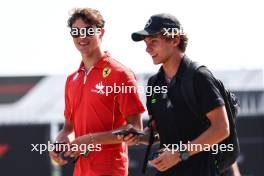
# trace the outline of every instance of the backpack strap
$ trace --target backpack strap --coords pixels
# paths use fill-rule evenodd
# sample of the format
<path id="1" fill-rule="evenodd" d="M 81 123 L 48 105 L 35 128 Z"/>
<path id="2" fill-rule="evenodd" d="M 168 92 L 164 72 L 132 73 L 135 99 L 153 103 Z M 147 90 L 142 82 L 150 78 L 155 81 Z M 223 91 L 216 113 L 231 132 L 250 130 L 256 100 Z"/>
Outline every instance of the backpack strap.
<path id="1" fill-rule="evenodd" d="M 144 160 L 143 162 L 142 173 L 145 174 L 148 162 L 148 160 L 151 149 L 152 146 L 155 141 L 154 132 L 154 130 L 151 123 L 153 119 L 153 117 L 150 121 L 149 119 L 148 125 L 150 130 L 150 134 L 147 148 L 145 154 Z"/>
<path id="2" fill-rule="evenodd" d="M 143 162 L 142 173 L 145 174 L 148 162 L 148 160 L 151 149 L 152 146 L 155 141 L 154 132 L 154 130 L 152 126 L 152 122 L 154 119 L 154 117 L 152 117 L 148 122 L 148 126 L 150 130 L 150 134 L 148 142 L 148 144 L 145 154 L 144 160 Z M 148 82 L 148 86 L 153 86 L 151 87 L 155 86 L 156 80 L 157 82 L 158 74 L 153 75 L 151 78 L 150 78 Z M 153 96 L 148 96 L 147 98 L 149 102 L 151 101 L 151 97 Z M 153 92 L 152 93 L 153 95 Z"/>
<path id="3" fill-rule="evenodd" d="M 195 116 L 200 118 L 200 114 L 202 114 L 199 109 L 198 102 L 197 103 L 194 87 L 194 78 L 193 78 L 197 70 L 202 67 L 206 67 L 197 62 L 193 62 L 189 59 L 187 58 L 183 58 L 187 60 L 187 65 L 186 69 L 183 74 L 181 85 L 180 89 L 183 96 L 184 100 L 188 107 Z"/>

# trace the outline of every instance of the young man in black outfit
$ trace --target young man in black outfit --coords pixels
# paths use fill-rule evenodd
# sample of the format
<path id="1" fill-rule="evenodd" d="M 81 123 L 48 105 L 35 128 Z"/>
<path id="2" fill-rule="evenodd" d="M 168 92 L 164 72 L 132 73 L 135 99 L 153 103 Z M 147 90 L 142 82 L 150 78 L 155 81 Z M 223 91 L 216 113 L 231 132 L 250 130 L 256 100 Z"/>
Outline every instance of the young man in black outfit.
<path id="1" fill-rule="evenodd" d="M 198 101 L 199 108 L 203 115 L 203 120 L 197 118 L 190 110 L 185 102 L 180 89 L 184 73 L 190 61 L 185 54 L 185 50 L 188 42 L 188 37 L 184 34 L 180 22 L 173 16 L 169 14 L 159 14 L 151 16 L 143 30 L 132 34 L 133 41 L 140 41 L 144 40 L 146 44 L 146 50 L 152 58 L 154 65 L 163 64 L 155 77 L 155 83 L 153 83 L 154 76 L 150 78 L 148 84 L 149 86 L 154 84 L 159 87 L 168 86 L 168 91 L 166 94 L 154 93 L 151 97 L 147 97 L 147 106 L 150 118 L 153 119 L 153 123 L 159 135 L 161 149 L 174 144 L 180 145 L 181 143 L 186 146 L 195 145 L 203 146 L 216 144 L 220 142 L 224 139 L 229 136 L 229 123 L 225 106 L 224 100 L 216 86 L 213 76 L 208 69 L 200 69 L 195 74 L 193 80 L 195 95 Z M 163 176 L 218 176 L 213 160 L 213 156 L 210 151 L 204 151 L 204 148 L 197 148 L 194 150 L 175 151 L 169 150 L 165 150 L 155 159 L 148 162 L 158 170 L 157 175 Z M 123 139 L 132 145 L 139 142 L 136 136 L 129 135 Z M 145 144 L 148 140 L 147 136 L 139 141 Z M 144 132 L 149 135 L 149 130 L 147 127 Z"/>

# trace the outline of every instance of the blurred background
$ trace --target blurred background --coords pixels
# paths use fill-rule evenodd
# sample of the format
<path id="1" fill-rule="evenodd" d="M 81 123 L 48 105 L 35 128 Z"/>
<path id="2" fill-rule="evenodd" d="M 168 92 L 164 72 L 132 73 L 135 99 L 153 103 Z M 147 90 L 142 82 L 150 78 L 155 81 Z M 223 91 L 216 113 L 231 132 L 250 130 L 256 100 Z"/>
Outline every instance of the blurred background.
<path id="1" fill-rule="evenodd" d="M 105 28 L 106 32 L 103 41 L 103 48 L 110 51 L 113 57 L 132 69 L 136 73 L 139 85 L 145 85 L 148 78 L 158 70 L 159 66 L 154 66 L 151 59 L 145 51 L 145 46 L 143 42 L 136 43 L 131 41 L 130 36 L 132 32 L 142 29 L 150 16 L 157 13 L 166 12 L 175 15 L 180 21 L 189 37 L 189 42 L 186 53 L 190 58 L 207 66 L 211 69 L 216 77 L 223 81 L 225 85 L 237 95 L 241 104 L 237 126 L 241 149 L 241 153 L 238 162 L 242 175 L 249 176 L 263 176 L 264 172 L 261 167 L 264 160 L 264 66 L 263 58 L 264 24 L 261 19 L 264 15 L 262 2 L 256 0 L 248 1 L 244 0 L 220 1 L 215 2 L 207 0 L 196 1 L 192 0 L 181 1 L 173 0 L 152 1 L 144 0 L 123 1 L 113 0 L 109 1 L 85 0 L 52 1 L 28 0 L 21 1 L 15 0 L 0 2 L 0 100 L 0 176 L 14 176 L 19 175 L 36 176 L 72 176 L 72 166 L 59 167 L 50 161 L 47 152 L 41 155 L 37 152 L 31 152 L 32 148 L 31 144 L 47 144 L 47 141 L 54 139 L 63 122 L 64 98 L 64 86 L 67 75 L 75 71 L 80 63 L 81 58 L 74 46 L 66 24 L 71 9 L 75 7 L 90 7 L 98 9 L 104 17 L 106 22 Z M 130 159 L 130 176 L 140 176 L 146 146 L 130 147 L 129 155 Z M 153 168 L 149 168 L 146 175 L 153 175 Z M 146 113 L 142 116 L 145 122 L 148 118 Z M 145 95 L 141 94 L 142 99 L 145 103 Z"/>

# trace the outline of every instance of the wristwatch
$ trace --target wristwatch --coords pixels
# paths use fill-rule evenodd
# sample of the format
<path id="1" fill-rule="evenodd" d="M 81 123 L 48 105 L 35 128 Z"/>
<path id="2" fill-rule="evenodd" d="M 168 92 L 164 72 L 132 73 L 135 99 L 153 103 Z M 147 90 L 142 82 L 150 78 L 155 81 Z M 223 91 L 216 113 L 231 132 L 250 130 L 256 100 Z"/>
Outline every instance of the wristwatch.
<path id="1" fill-rule="evenodd" d="M 190 155 L 188 151 L 186 149 L 185 151 L 181 151 L 179 152 L 181 161 L 185 161 L 189 159 Z"/>

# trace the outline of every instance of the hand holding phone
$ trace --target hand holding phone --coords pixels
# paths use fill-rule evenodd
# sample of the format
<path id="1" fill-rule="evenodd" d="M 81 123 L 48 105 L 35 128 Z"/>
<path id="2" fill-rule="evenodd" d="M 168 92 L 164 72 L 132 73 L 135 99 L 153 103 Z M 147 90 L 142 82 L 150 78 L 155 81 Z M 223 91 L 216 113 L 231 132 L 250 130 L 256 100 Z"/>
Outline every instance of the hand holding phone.
<path id="1" fill-rule="evenodd" d="M 59 155 L 60 158 L 67 161 L 69 165 L 70 164 L 73 164 L 77 161 L 78 157 L 77 158 L 68 156 L 66 156 L 68 157 L 64 156 L 65 152 L 64 150 L 64 152 L 60 152 Z"/>
<path id="2" fill-rule="evenodd" d="M 133 128 L 129 129 L 124 129 L 113 131 L 112 134 L 117 135 L 122 135 L 126 136 L 130 134 L 141 136 L 142 136 L 146 135 L 142 132 L 138 131 Z"/>
<path id="3" fill-rule="evenodd" d="M 68 164 L 73 164 L 77 161 L 78 157 L 76 158 L 68 156 L 66 156 L 68 157 L 64 156 L 65 152 L 67 152 L 67 150 L 69 150 L 66 142 L 57 142 L 52 145 L 54 145 L 54 149 L 53 152 L 57 153 L 59 157 L 63 160 L 66 160 Z"/>

